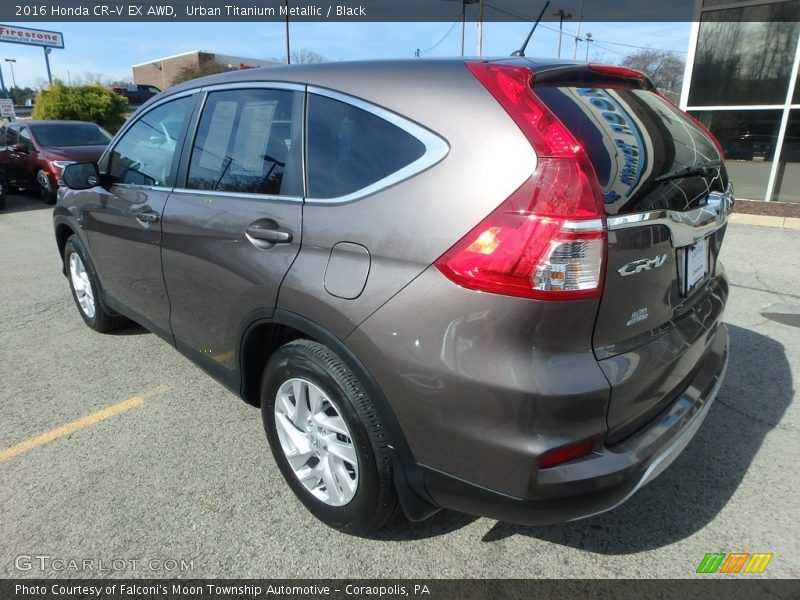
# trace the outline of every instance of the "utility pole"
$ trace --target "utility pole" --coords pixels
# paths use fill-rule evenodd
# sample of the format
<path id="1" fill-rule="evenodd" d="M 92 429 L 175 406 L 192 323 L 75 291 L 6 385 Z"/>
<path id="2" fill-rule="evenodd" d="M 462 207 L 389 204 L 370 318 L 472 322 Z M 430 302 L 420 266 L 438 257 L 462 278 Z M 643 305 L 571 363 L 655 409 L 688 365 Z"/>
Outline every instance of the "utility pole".
<path id="1" fill-rule="evenodd" d="M 585 39 L 586 43 L 586 54 L 585 61 L 588 62 L 589 52 L 589 44 L 593 41 L 591 32 L 587 32 Z"/>
<path id="2" fill-rule="evenodd" d="M 577 53 L 579 42 L 583 40 L 580 38 L 580 34 L 582 22 L 583 10 L 583 0 L 581 0 L 580 4 L 578 20 L 577 29 L 575 36 L 573 52 L 573 60 L 576 60 Z"/>
<path id="3" fill-rule="evenodd" d="M 285 43 L 286 61 L 287 65 L 291 64 L 290 46 L 289 23 L 289 13 L 288 0 L 285 0 L 286 17 L 285 20 Z"/>
<path id="4" fill-rule="evenodd" d="M 563 33 L 563 21 L 572 19 L 572 14 L 564 11 L 563 9 L 560 9 L 552 14 L 559 17 L 559 33 L 558 54 L 558 58 L 561 58 L 562 41 Z"/>
<path id="5" fill-rule="evenodd" d="M 482 56 L 483 35 L 483 24 L 484 4 L 483 0 L 479 0 L 478 4 L 479 6 L 479 10 L 477 22 L 477 56 L 480 57 Z"/>
<path id="6" fill-rule="evenodd" d="M 2 97 L 5 98 L 9 98 L 9 95 L 5 85 L 2 69 L 0 66 L 0 88 L 2 91 Z"/>
<path id="7" fill-rule="evenodd" d="M 461 0 L 462 4 L 462 23 L 461 46 L 461 56 L 464 56 L 465 52 L 465 39 L 466 17 L 466 6 L 469 4 L 477 4 L 482 3 L 482 0 Z"/>
<path id="8" fill-rule="evenodd" d="M 48 47 L 43 47 L 44 55 L 46 64 L 48 80 L 49 84 L 52 84 L 52 77 L 50 65 L 49 60 L 49 55 L 52 49 Z"/>
<path id="9" fill-rule="evenodd" d="M 14 66 L 13 66 L 16 61 L 16 59 L 12 59 L 6 58 L 7 59 L 3 59 L 10 64 L 11 71 L 12 75 L 12 79 L 13 87 L 16 88 L 17 86 L 15 79 Z"/>

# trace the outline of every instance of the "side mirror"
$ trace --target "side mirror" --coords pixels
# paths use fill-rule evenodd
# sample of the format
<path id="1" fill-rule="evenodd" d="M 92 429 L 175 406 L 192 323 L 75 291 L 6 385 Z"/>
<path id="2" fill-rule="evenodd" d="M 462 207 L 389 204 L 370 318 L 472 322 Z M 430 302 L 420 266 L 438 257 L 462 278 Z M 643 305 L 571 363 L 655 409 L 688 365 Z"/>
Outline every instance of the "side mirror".
<path id="1" fill-rule="evenodd" d="M 11 150 L 14 152 L 22 154 L 29 154 L 30 150 L 30 149 L 27 144 L 18 143 L 11 146 Z"/>
<path id="2" fill-rule="evenodd" d="M 73 190 L 87 190 L 100 184 L 100 176 L 97 165 L 92 162 L 82 162 L 67 165 L 63 170 L 61 178 L 65 186 Z"/>

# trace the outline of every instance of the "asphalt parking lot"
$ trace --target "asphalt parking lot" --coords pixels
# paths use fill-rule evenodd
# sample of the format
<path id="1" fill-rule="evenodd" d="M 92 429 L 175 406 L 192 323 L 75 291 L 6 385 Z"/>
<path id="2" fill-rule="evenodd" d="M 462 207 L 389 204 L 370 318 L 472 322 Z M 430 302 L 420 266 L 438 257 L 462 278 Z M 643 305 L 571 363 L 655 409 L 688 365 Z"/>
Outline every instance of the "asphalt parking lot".
<path id="1" fill-rule="evenodd" d="M 706 552 L 771 552 L 775 555 L 762 577 L 800 577 L 800 520 L 797 515 L 800 463 L 800 415 L 796 387 L 800 372 L 800 330 L 797 317 L 774 321 L 760 313 L 800 310 L 800 230 L 730 225 L 722 255 L 733 285 L 727 313 L 733 354 L 720 396 L 694 441 L 665 473 L 613 512 L 563 526 L 521 527 L 444 511 L 421 524 L 398 523 L 370 539 L 353 538 L 324 527 L 307 513 L 284 483 L 267 449 L 258 411 L 235 398 L 159 338 L 134 325 L 114 335 L 100 335 L 85 327 L 70 297 L 60 266 L 51 228 L 51 208 L 34 199 L 14 195 L 0 214 L 0 501 L 0 577 L 91 576 L 97 572 L 58 569 L 54 559 L 89 559 L 123 567 L 102 575 L 146 577 L 492 577 L 691 577 Z M 48 444 L 36 437 L 85 417 L 84 421 Z M 26 452 L 3 454 L 3 450 L 34 438 Z M 48 555 L 44 571 L 36 561 L 18 560 L 19 556 Z M 118 411 L 97 412 L 127 400 Z"/>

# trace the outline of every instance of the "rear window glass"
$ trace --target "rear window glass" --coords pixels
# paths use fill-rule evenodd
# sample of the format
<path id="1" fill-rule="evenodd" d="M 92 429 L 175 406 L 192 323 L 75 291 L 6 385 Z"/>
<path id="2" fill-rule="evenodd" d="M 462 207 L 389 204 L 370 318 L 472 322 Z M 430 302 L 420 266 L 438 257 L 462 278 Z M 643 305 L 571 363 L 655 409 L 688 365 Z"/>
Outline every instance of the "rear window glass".
<path id="1" fill-rule="evenodd" d="M 378 116 L 349 104 L 325 97 L 313 94 L 309 96 L 308 153 L 308 196 L 322 199 L 344 196 L 365 188 L 385 178 L 417 160 L 425 153 L 425 144 L 399 127 Z"/>
<path id="2" fill-rule="evenodd" d="M 57 124 L 42 124 L 34 126 L 33 133 L 41 146 L 48 147 L 87 146 L 96 145 L 107 145 L 111 139 L 111 135 L 97 125 L 80 123 L 68 124 L 61 123 Z"/>
<path id="3" fill-rule="evenodd" d="M 535 92 L 570 130 L 587 152 L 601 185 L 607 213 L 612 214 L 660 209 L 685 210 L 691 208 L 692 202 L 702 200 L 712 183 L 715 188 L 721 186 L 721 181 L 712 182 L 696 177 L 655 182 L 659 176 L 687 167 L 719 158 L 716 148 L 706 134 L 682 112 L 653 92 L 621 86 L 597 87 L 541 86 L 534 87 Z"/>

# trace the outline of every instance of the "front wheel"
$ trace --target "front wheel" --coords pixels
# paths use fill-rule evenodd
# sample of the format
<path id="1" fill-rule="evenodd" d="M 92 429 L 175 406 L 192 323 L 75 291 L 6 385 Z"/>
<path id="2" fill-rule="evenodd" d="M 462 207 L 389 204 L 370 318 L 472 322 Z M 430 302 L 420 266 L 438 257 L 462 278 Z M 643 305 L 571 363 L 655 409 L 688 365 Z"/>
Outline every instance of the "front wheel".
<path id="1" fill-rule="evenodd" d="M 398 511 L 398 503 L 393 484 L 392 466 L 385 432 L 371 400 L 352 371 L 327 346 L 308 340 L 295 340 L 277 349 L 266 366 L 261 387 L 261 406 L 264 425 L 273 455 L 287 483 L 311 513 L 330 526 L 348 533 L 365 534 L 380 528 Z"/>
<path id="2" fill-rule="evenodd" d="M 39 170 L 36 178 L 40 197 L 46 204 L 55 204 L 57 197 L 56 191 L 52 189 L 51 183 L 47 174 L 44 170 Z"/>
<path id="3" fill-rule="evenodd" d="M 124 317 L 110 315 L 103 305 L 100 297 L 98 280 L 91 264 L 88 260 L 86 251 L 79 237 L 73 234 L 68 239 L 65 245 L 64 254 L 65 267 L 73 297 L 81 316 L 86 324 L 92 329 L 99 332 L 108 332 L 118 328 L 125 323 Z"/>

